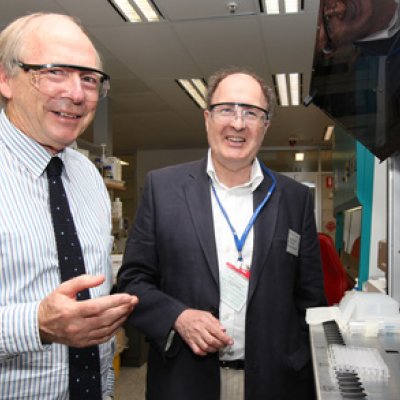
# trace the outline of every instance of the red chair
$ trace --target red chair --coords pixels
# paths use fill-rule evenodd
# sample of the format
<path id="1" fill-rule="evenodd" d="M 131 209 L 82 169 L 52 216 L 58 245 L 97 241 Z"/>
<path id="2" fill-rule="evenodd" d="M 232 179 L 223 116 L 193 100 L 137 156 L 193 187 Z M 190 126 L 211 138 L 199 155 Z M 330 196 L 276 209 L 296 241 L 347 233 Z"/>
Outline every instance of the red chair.
<path id="1" fill-rule="evenodd" d="M 323 268 L 325 294 L 329 305 L 338 304 L 346 291 L 351 289 L 352 287 L 350 280 L 342 264 L 333 242 L 332 238 L 328 235 L 323 233 L 318 233 L 319 243 L 320 243 L 321 257 Z"/>
<path id="2" fill-rule="evenodd" d="M 361 239 L 359 235 L 354 241 L 352 246 L 351 253 L 350 253 L 352 257 L 354 257 L 358 262 L 360 258 L 360 251 Z"/>

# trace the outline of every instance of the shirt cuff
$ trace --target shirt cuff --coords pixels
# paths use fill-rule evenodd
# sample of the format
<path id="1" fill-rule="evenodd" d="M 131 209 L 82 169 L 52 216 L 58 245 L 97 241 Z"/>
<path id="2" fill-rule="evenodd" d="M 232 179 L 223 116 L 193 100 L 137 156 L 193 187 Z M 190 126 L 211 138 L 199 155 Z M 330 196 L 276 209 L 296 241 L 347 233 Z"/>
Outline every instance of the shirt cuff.
<path id="1" fill-rule="evenodd" d="M 43 351 L 43 346 L 40 339 L 38 323 L 38 312 L 40 301 L 33 303 L 16 304 L 0 307 L 0 359 L 6 359 L 25 352 Z"/>

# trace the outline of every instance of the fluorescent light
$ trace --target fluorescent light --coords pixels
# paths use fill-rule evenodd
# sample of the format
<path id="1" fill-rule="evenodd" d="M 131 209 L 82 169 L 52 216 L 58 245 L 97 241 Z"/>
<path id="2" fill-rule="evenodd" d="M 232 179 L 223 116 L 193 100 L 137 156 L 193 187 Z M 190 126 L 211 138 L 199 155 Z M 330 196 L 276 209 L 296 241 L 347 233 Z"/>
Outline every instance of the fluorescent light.
<path id="1" fill-rule="evenodd" d="M 325 129 L 324 139 L 322 140 L 327 141 L 329 141 L 330 140 L 333 133 L 334 127 L 335 126 L 327 126 L 326 131 Z"/>
<path id="2" fill-rule="evenodd" d="M 203 82 L 201 79 L 177 79 L 177 81 L 180 85 L 185 91 L 196 103 L 200 108 L 205 109 L 206 109 L 206 103 L 205 99 L 206 95 L 205 86 L 203 89 L 199 82 Z M 204 82 L 203 84 L 204 87 Z"/>
<path id="3" fill-rule="evenodd" d="M 300 91 L 299 78 L 299 74 L 297 73 L 290 73 L 289 75 L 290 89 L 291 105 L 296 106 L 300 105 L 300 96 L 299 89 Z"/>
<path id="4" fill-rule="evenodd" d="M 149 0 L 108 0 L 117 10 L 120 14 L 122 13 L 123 18 L 130 22 L 134 23 L 141 22 L 155 22 L 160 20 L 160 17 Z"/>
<path id="5" fill-rule="evenodd" d="M 148 0 L 133 0 L 134 2 L 143 14 L 147 20 L 147 21 L 152 22 L 159 21 L 159 19 L 160 19 L 158 15 L 155 11 L 153 7 Z"/>
<path id="6" fill-rule="evenodd" d="M 274 77 L 278 92 L 278 101 L 280 106 L 299 106 L 300 102 L 301 86 L 300 88 L 301 77 L 301 73 L 294 73 L 286 74 L 281 73 L 274 75 Z M 290 89 L 290 102 L 289 99 L 289 93 L 288 89 Z"/>
<path id="7" fill-rule="evenodd" d="M 280 1 L 278 0 L 264 0 L 264 5 L 266 14 L 272 15 L 281 14 L 279 5 Z M 282 12 L 282 14 L 284 13 L 288 14 L 289 13 L 298 13 L 300 9 L 300 0 L 284 0 L 284 12 Z"/>
<path id="8" fill-rule="evenodd" d="M 299 0 L 285 0 L 285 12 L 288 13 L 298 13 L 299 11 Z"/>
<path id="9" fill-rule="evenodd" d="M 128 0 L 112 0 L 112 1 L 119 10 L 119 11 L 123 13 L 124 17 L 130 22 L 141 22 L 141 18 Z"/>
<path id="10" fill-rule="evenodd" d="M 265 0 L 265 9 L 267 14 L 271 15 L 275 14 L 279 14 L 279 0 Z"/>
<path id="11" fill-rule="evenodd" d="M 205 99 L 207 95 L 207 89 L 205 84 L 203 80 L 201 79 L 191 79 L 191 80 L 193 84 L 197 89 L 203 97 Z"/>
<path id="12" fill-rule="evenodd" d="M 129 162 L 121 160 L 120 161 L 120 165 L 123 166 L 129 166 Z"/>
<path id="13" fill-rule="evenodd" d="M 278 88 L 278 93 L 281 107 L 282 106 L 287 106 L 289 105 L 288 92 L 287 86 L 286 75 L 284 74 L 276 74 L 276 80 Z"/>
<path id="14" fill-rule="evenodd" d="M 295 153 L 295 161 L 304 161 L 304 153 L 300 152 L 296 152 L 298 153 Z"/>

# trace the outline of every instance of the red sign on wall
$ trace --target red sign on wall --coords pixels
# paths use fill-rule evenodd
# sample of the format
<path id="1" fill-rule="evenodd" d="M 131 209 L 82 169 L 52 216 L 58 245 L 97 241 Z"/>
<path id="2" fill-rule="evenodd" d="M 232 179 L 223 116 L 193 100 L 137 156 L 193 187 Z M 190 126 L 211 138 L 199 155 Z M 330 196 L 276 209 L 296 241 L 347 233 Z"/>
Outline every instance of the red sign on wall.
<path id="1" fill-rule="evenodd" d="M 330 189 L 333 188 L 333 176 L 329 175 L 330 176 L 326 176 L 325 180 L 326 188 Z"/>

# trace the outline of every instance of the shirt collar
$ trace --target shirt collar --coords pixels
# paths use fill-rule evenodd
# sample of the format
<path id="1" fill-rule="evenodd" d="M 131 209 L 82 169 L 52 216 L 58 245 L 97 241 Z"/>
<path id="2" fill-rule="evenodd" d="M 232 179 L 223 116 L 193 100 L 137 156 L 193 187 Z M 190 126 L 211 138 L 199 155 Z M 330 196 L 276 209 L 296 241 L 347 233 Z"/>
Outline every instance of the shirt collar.
<path id="1" fill-rule="evenodd" d="M 36 141 L 25 134 L 13 125 L 6 115 L 4 107 L 0 113 L 0 141 L 2 141 L 9 150 L 19 161 L 23 165 L 30 171 L 35 178 L 37 178 L 41 176 L 45 170 L 52 156 L 52 154 Z M 67 152 L 63 151 L 58 154 L 63 161 L 65 162 Z"/>
<path id="2" fill-rule="evenodd" d="M 400 11 L 399 0 L 395 0 L 395 3 L 397 3 L 397 8 L 391 20 L 386 28 L 380 31 L 373 33 L 372 34 L 368 36 L 358 40 L 358 42 L 361 42 L 377 40 L 381 40 L 390 38 L 396 34 L 400 29 Z"/>
<path id="3" fill-rule="evenodd" d="M 246 188 L 250 188 L 253 193 L 264 179 L 264 175 L 261 168 L 259 161 L 257 157 L 252 164 L 250 179 L 249 181 L 241 185 L 236 186 L 233 188 L 228 188 L 218 179 L 212 159 L 211 154 L 211 149 L 209 149 L 207 159 L 207 168 L 206 170 L 213 183 L 217 183 L 217 184 L 225 189 Z"/>

